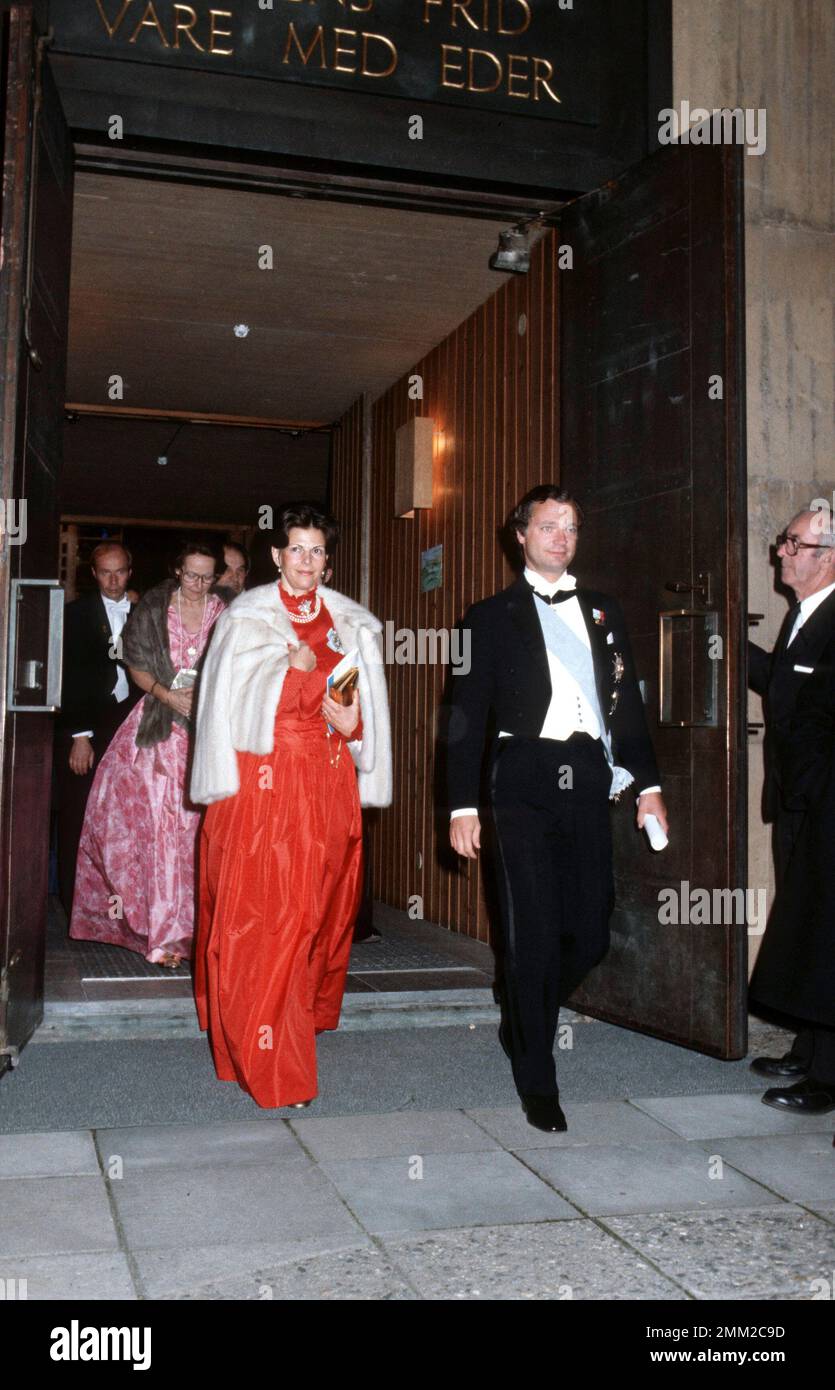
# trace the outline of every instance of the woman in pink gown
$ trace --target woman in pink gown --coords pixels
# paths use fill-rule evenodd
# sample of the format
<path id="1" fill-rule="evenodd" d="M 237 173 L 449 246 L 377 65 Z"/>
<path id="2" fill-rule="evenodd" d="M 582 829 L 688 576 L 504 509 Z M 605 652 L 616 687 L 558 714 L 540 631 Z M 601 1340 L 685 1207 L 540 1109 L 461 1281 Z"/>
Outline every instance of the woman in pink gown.
<path id="1" fill-rule="evenodd" d="M 195 912 L 195 845 L 201 812 L 187 801 L 185 792 L 193 689 L 174 679 L 181 670 L 195 671 L 224 603 L 207 591 L 215 578 L 216 558 L 211 543 L 190 542 L 175 562 L 175 578 L 155 587 L 143 597 L 123 630 L 123 654 L 133 679 L 146 693 L 119 730 L 100 762 L 89 797 L 79 848 L 70 937 L 115 944 L 137 952 L 152 962 L 174 967 L 190 954 Z"/>

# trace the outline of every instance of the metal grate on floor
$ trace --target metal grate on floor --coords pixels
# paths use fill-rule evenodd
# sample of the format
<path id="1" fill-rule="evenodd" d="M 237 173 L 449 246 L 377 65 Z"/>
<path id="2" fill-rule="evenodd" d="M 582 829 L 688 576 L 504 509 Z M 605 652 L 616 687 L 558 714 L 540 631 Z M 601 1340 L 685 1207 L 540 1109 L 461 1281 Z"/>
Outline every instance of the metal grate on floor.
<path id="1" fill-rule="evenodd" d="M 94 941 L 73 941 L 68 942 L 68 950 L 81 975 L 82 982 L 131 981 L 190 978 L 191 972 L 187 963 L 173 969 L 153 964 L 137 953 L 124 948 Z"/>
<path id="2" fill-rule="evenodd" d="M 460 964 L 452 956 L 415 942 L 405 942 L 396 938 L 383 937 L 382 941 L 355 944 L 351 952 L 349 970 L 351 974 L 356 975 L 384 972 L 472 970 L 473 967 Z"/>
<path id="3" fill-rule="evenodd" d="M 70 961 L 84 983 L 136 982 L 191 978 L 191 971 L 187 962 L 173 970 L 148 962 L 138 953 L 125 948 L 88 940 L 69 940 L 64 936 L 56 950 L 59 957 Z M 470 973 L 477 967 L 463 963 L 452 954 L 414 940 L 404 940 L 394 933 L 377 942 L 354 944 L 350 956 L 349 973 L 354 976 L 399 972 L 404 974 L 441 972 Z"/>

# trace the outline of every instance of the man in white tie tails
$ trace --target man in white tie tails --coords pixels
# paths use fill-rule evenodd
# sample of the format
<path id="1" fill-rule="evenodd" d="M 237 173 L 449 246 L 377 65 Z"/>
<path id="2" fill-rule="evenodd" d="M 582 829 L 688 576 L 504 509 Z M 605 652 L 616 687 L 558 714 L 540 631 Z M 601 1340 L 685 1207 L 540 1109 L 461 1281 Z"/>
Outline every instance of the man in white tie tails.
<path id="1" fill-rule="evenodd" d="M 764 1103 L 785 1112 L 819 1114 L 835 1109 L 835 880 L 832 863 L 835 840 L 835 534 L 830 508 L 799 512 L 776 540 L 780 582 L 794 592 L 796 601 L 787 614 L 772 653 L 749 642 L 749 684 L 763 697 L 766 725 L 764 815 L 773 824 L 777 893 L 750 984 L 751 1005 L 778 1013 L 799 1030 L 790 1051 L 781 1057 L 755 1057 L 751 1068 L 776 1083 L 762 1097 Z"/>
<path id="2" fill-rule="evenodd" d="M 507 526 L 521 550 L 525 573 L 504 591 L 473 605 L 462 624 L 470 632 L 470 672 L 453 677 L 447 753 L 451 845 L 463 858 L 476 858 L 481 845 L 480 789 L 482 758 L 491 714 L 496 734 L 491 745 L 486 800 L 494 828 L 500 923 L 496 986 L 503 1011 L 499 1039 L 512 1064 L 515 1084 L 530 1125 L 546 1131 L 564 1130 L 553 1053 L 559 1008 L 607 952 L 614 897 L 609 800 L 630 787 L 637 793 L 637 824 L 652 813 L 665 833 L 668 821 L 623 617 L 616 599 L 580 586 L 567 570 L 575 555 L 582 516 L 577 502 L 554 485 L 534 487 L 516 506 Z"/>
<path id="3" fill-rule="evenodd" d="M 62 706 L 56 730 L 55 763 L 58 798 L 58 867 L 60 896 L 68 918 L 71 914 L 77 852 L 86 805 L 95 769 L 119 727 L 142 693 L 131 683 L 121 658 L 120 636 L 132 609 L 126 593 L 131 571 L 131 553 L 115 542 L 101 542 L 92 553 L 90 564 L 97 588 L 68 604 L 65 611 Z"/>

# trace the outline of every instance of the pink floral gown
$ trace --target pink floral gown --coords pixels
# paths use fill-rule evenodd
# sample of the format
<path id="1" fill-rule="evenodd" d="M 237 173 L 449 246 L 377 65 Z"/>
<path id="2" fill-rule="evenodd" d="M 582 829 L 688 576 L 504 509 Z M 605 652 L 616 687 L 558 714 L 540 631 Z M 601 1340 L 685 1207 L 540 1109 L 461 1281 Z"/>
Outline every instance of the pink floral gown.
<path id="1" fill-rule="evenodd" d="M 120 728 L 98 766 L 87 805 L 78 854 L 70 936 L 122 946 L 158 963 L 167 953 L 190 956 L 195 916 L 195 848 L 201 809 L 192 807 L 185 795 L 189 732 L 174 722 L 169 739 L 149 747 L 137 747 L 135 740 L 147 694 Z M 191 660 L 180 656 L 189 645 L 196 645 L 200 657 L 223 606 L 219 598 L 208 596 L 203 637 L 183 631 L 175 606 L 168 609 L 169 648 L 175 669 Z"/>

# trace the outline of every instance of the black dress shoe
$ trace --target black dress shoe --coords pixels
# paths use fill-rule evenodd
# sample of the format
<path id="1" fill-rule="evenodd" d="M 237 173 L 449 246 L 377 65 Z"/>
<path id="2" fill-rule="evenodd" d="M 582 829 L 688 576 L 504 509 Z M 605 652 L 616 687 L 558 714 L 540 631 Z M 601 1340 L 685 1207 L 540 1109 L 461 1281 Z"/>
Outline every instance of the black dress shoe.
<path id="1" fill-rule="evenodd" d="M 558 1095 L 536 1095 L 529 1094 L 519 1096 L 529 1124 L 543 1131 L 550 1132 L 565 1132 L 567 1128 L 567 1123 L 559 1102 Z"/>
<path id="2" fill-rule="evenodd" d="M 799 1060 L 792 1052 L 788 1052 L 781 1058 L 764 1057 L 756 1057 L 751 1061 L 750 1066 L 753 1071 L 769 1077 L 784 1078 L 791 1080 L 799 1080 L 809 1075 L 809 1064 Z"/>
<path id="3" fill-rule="evenodd" d="M 810 1076 L 787 1088 L 771 1088 L 762 1097 L 763 1103 L 790 1113 L 823 1114 L 835 1109 L 835 1083 L 821 1082 Z"/>

